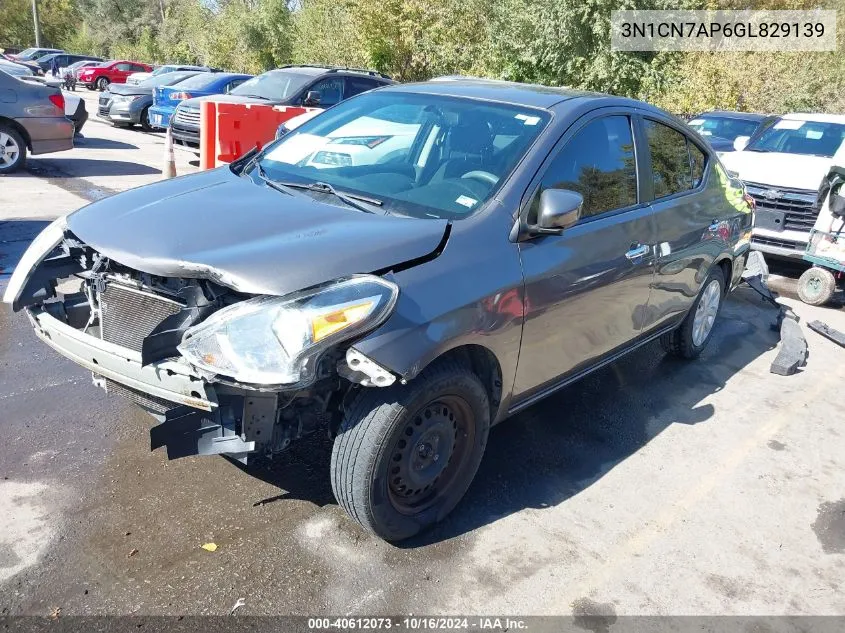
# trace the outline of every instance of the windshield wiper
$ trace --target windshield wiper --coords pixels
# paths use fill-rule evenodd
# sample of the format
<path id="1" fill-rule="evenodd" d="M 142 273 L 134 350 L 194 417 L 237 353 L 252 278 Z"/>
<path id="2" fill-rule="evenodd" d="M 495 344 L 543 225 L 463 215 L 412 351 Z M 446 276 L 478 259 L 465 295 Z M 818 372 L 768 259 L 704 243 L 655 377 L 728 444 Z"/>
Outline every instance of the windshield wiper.
<path id="1" fill-rule="evenodd" d="M 270 100 L 268 97 L 260 95 L 254 94 L 238 94 L 234 96 L 242 96 L 248 98 L 256 98 L 264 100 Z"/>
<path id="2" fill-rule="evenodd" d="M 373 210 L 362 205 L 358 201 L 363 202 L 370 205 L 379 207 L 383 205 L 383 201 L 378 199 L 350 192 L 339 191 L 329 184 L 324 182 L 305 183 L 277 182 L 278 185 L 290 188 L 295 188 L 330 194 L 338 198 L 348 205 L 368 213 L 373 213 Z"/>
<path id="3" fill-rule="evenodd" d="M 268 177 L 260 161 L 259 156 L 252 160 L 254 160 L 255 169 L 260 179 L 268 186 L 280 192 L 293 196 L 299 195 L 288 184 L 284 183 L 278 182 Z"/>

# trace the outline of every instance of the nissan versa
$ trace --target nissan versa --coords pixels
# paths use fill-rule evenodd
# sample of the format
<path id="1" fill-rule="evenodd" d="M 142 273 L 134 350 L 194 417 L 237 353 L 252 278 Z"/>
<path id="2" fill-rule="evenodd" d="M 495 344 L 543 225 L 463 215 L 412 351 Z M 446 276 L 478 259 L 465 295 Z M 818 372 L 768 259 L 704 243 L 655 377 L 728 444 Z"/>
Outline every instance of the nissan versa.
<path id="1" fill-rule="evenodd" d="M 250 453 L 278 453 L 303 436 L 318 431 L 332 435 L 331 480 L 336 499 L 356 521 L 387 540 L 401 540 L 446 516 L 464 495 L 481 461 L 491 425 L 646 342 L 659 338 L 669 353 L 696 358 L 709 342 L 724 296 L 739 281 L 749 244 L 752 215 L 740 183 L 729 179 L 708 145 L 684 123 L 645 103 L 603 95 L 500 82 L 455 79 L 381 88 L 339 103 L 258 152 L 252 152 L 228 166 L 135 189 L 92 204 L 49 225 L 31 245 L 12 276 L 4 298 L 16 310 L 25 309 L 40 339 L 93 373 L 95 384 L 132 400 L 155 416 L 150 445 L 166 448 L 169 457 L 219 453 L 244 462 Z"/>

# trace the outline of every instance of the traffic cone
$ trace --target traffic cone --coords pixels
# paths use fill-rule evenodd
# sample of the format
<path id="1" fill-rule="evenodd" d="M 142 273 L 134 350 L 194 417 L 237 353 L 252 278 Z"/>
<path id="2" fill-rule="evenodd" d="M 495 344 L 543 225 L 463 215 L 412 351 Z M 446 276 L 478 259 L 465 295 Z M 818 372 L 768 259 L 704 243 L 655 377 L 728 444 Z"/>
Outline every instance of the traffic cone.
<path id="1" fill-rule="evenodd" d="M 162 170 L 163 178 L 166 179 L 172 178 L 176 176 L 174 151 L 171 130 L 168 126 L 166 134 L 165 141 L 164 165 Z"/>

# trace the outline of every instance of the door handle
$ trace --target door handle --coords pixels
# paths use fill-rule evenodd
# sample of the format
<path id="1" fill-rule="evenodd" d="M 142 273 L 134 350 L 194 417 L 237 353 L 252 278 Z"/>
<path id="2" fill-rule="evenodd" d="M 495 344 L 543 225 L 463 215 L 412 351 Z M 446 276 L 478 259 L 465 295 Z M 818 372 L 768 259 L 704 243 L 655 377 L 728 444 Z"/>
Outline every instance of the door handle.
<path id="1" fill-rule="evenodd" d="M 635 246 L 624 255 L 630 260 L 635 260 L 645 256 L 650 252 L 651 248 L 649 245 L 644 245 L 640 244 Z"/>

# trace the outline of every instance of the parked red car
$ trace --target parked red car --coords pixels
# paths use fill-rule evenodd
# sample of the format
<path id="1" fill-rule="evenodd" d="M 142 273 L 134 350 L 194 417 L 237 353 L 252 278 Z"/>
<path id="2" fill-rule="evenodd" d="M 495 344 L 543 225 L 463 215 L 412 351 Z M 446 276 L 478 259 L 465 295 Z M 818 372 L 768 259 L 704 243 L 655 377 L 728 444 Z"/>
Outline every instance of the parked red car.
<path id="1" fill-rule="evenodd" d="M 116 83 L 120 84 L 125 83 L 127 77 L 134 72 L 152 72 L 153 67 L 147 64 L 139 62 L 123 60 L 113 60 L 115 61 L 105 62 L 102 65 L 84 68 L 78 72 L 78 81 L 83 84 L 89 89 L 95 89 L 104 90 L 112 83 Z"/>

